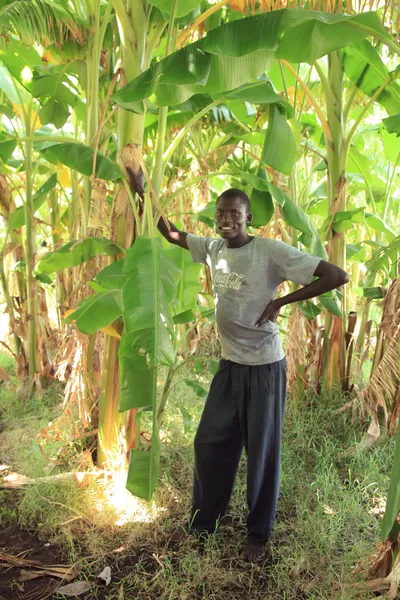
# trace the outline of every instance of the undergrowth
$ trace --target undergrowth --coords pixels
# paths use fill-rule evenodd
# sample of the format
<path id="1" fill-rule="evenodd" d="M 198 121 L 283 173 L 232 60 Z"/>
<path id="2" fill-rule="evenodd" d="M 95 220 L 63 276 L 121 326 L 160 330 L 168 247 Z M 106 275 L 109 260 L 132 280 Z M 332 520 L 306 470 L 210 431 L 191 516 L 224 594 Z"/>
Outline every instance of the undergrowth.
<path id="1" fill-rule="evenodd" d="M 201 542 L 184 534 L 189 513 L 193 464 L 193 438 L 204 403 L 185 384 L 177 383 L 161 434 L 162 441 L 161 478 L 153 500 L 150 504 L 135 498 L 124 490 L 123 477 L 117 485 L 105 484 L 104 480 L 91 478 L 83 487 L 73 481 L 62 485 L 48 482 L 26 487 L 19 493 L 9 490 L 0 491 L 0 520 L 18 520 L 21 527 L 35 528 L 46 541 L 59 544 L 66 561 L 83 560 L 84 574 L 89 580 L 107 564 L 112 567 L 113 578 L 111 586 L 90 598 L 145 600 L 193 600 L 197 599 L 220 600 L 248 598 L 255 600 L 345 600 L 371 598 L 370 594 L 353 591 L 354 583 L 363 577 L 352 573 L 356 565 L 368 567 L 368 559 L 379 540 L 379 530 L 387 492 L 395 440 L 385 436 L 370 450 L 345 458 L 344 452 L 360 440 L 365 430 L 365 423 L 352 424 L 348 413 L 337 414 L 336 410 L 344 403 L 340 397 L 323 398 L 310 395 L 295 408 L 288 399 L 284 430 L 281 491 L 276 524 L 265 563 L 260 565 L 246 565 L 239 558 L 246 536 L 246 462 L 243 456 L 231 504 L 230 516 L 217 534 Z M 51 387 L 41 399 L 18 400 L 2 387 L 0 400 L 2 431 L 0 435 L 0 462 L 27 476 L 42 477 L 57 473 L 40 453 L 35 440 L 36 433 L 60 412 L 61 388 Z M 64 451 L 71 454 L 62 469 L 75 468 L 88 449 L 75 446 Z M 204 374 L 202 384 L 208 383 Z"/>

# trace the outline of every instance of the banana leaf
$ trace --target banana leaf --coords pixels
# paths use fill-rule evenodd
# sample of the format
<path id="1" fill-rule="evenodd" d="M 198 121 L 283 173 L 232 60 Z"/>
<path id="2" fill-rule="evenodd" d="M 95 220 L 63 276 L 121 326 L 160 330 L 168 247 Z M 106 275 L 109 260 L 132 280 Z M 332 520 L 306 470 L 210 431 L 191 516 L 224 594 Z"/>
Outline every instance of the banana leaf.
<path id="1" fill-rule="evenodd" d="M 33 212 L 35 213 L 41 207 L 45 200 L 48 194 L 57 184 L 57 175 L 53 174 L 36 192 L 33 197 Z M 25 218 L 24 207 L 22 206 L 13 211 L 10 215 L 9 222 L 10 229 L 16 229 L 21 227 L 25 225 Z"/>
<path id="2" fill-rule="evenodd" d="M 201 0 L 177 0 L 175 15 L 175 17 L 182 17 L 190 13 L 193 9 L 197 7 L 201 4 Z M 149 0 L 149 4 L 155 6 L 164 12 L 170 14 L 174 3 L 173 0 Z"/>
<path id="3" fill-rule="evenodd" d="M 161 240 L 144 237 L 138 237 L 131 249 L 127 250 L 124 269 L 127 279 L 122 289 L 124 308 L 124 317 L 125 333 L 132 334 L 132 345 L 141 353 L 146 355 L 149 365 L 163 364 L 167 365 L 172 362 L 174 354 L 169 331 L 173 330 L 173 323 L 169 305 L 175 295 L 177 286 L 181 271 L 168 257 L 162 249 Z"/>
<path id="4" fill-rule="evenodd" d="M 6 163 L 12 155 L 16 147 L 17 143 L 16 138 L 0 132 L 0 160 Z M 12 119 L 14 116 L 12 112 Z M 0 112 L 2 112 L 1 110 L 0 108 Z"/>
<path id="5" fill-rule="evenodd" d="M 269 117 L 264 146 L 261 159 L 262 162 L 287 175 L 290 175 L 296 160 L 297 152 L 297 145 L 292 131 L 287 122 L 286 117 L 282 112 L 278 105 L 272 105 L 270 108 Z"/>
<path id="6" fill-rule="evenodd" d="M 130 459 L 126 487 L 132 494 L 146 500 L 150 500 L 156 487 L 159 475 L 160 455 L 160 442 L 157 427 L 157 434 L 154 430 L 156 426 L 157 421 L 156 417 L 153 422 L 153 431 L 151 445 L 151 450 L 147 451 L 141 450 L 131 450 Z"/>
<path id="7" fill-rule="evenodd" d="M 120 371 L 120 390 L 119 411 L 123 412 L 130 409 L 143 408 L 153 408 L 153 401 L 156 391 L 156 382 L 154 374 L 155 369 L 148 367 L 145 355 L 139 354 L 138 350 L 133 348 L 134 334 L 123 333 L 118 351 Z"/>
<path id="8" fill-rule="evenodd" d="M 189 252 L 183 249 L 178 246 L 169 244 L 166 250 L 167 255 L 181 271 L 181 276 L 177 287 L 176 296 L 177 301 L 176 306 L 176 313 L 182 313 L 185 311 L 195 311 L 197 295 L 201 290 L 201 286 L 199 282 L 199 275 L 202 267 L 200 264 L 194 263 Z M 175 316 L 173 321 L 177 323 Z"/>
<path id="9" fill-rule="evenodd" d="M 367 40 L 343 50 L 343 67 L 346 74 L 353 83 L 365 94 L 370 97 L 375 93 L 378 89 L 389 77 L 389 72 L 376 50 Z M 400 87 L 396 82 L 392 81 L 385 87 L 375 100 L 384 107 L 389 115 L 394 115 L 400 111 Z"/>
<path id="10" fill-rule="evenodd" d="M 382 540 L 385 540 L 391 533 L 394 528 L 396 535 L 398 531 L 397 517 L 400 510 L 400 427 L 398 427 L 397 432 L 395 453 L 393 463 L 386 508 L 382 524 L 381 535 Z"/>
<path id="11" fill-rule="evenodd" d="M 228 91 L 255 80 L 271 66 L 276 59 L 284 59 L 294 63 L 305 62 L 309 63 L 337 49 L 361 42 L 369 35 L 377 34 L 382 39 L 390 39 L 375 13 L 364 13 L 351 16 L 298 9 L 283 9 L 253 16 L 227 23 L 208 32 L 207 36 L 196 42 L 188 45 L 156 63 L 112 96 L 112 100 L 125 109 L 135 110 L 135 102 L 154 96 L 156 104 L 173 106 L 182 103 L 196 93 L 214 93 Z"/>
<path id="12" fill-rule="evenodd" d="M 66 268 L 75 266 L 88 261 L 99 254 L 109 255 L 118 255 L 125 251 L 123 247 L 116 243 L 104 238 L 89 237 L 82 240 L 69 242 L 57 250 L 49 253 L 42 257 L 36 266 L 35 270 L 39 273 L 45 273 L 50 274 Z"/>
<path id="13" fill-rule="evenodd" d="M 81 144 L 69 142 L 64 143 L 56 143 L 52 145 L 47 144 L 46 148 L 39 150 L 46 160 L 56 165 L 60 163 L 69 167 L 89 177 L 92 173 L 93 159 L 93 149 Z M 121 178 L 122 174 L 118 167 L 105 156 L 98 151 L 95 170 L 95 176 L 102 179 L 114 181 Z"/>
<path id="14" fill-rule="evenodd" d="M 125 259 L 121 259 L 116 261 L 115 261 L 106 267 L 95 276 L 95 280 L 102 288 L 109 289 L 122 289 L 122 288 L 126 281 L 126 276 L 124 272 Z"/>
<path id="15" fill-rule="evenodd" d="M 169 332 L 174 327 L 169 305 L 176 294 L 176 288 L 182 272 L 163 250 L 161 240 L 142 236 L 136 239 L 135 243 L 126 253 L 124 271 L 127 279 L 122 289 L 124 308 L 124 334 L 119 355 L 121 359 L 121 388 L 120 411 L 128 407 L 149 406 L 153 412 L 153 419 L 151 447 L 149 451 L 139 450 L 131 451 L 130 462 L 126 487 L 132 494 L 149 500 L 154 492 L 159 475 L 160 447 L 157 418 L 157 397 L 156 392 L 157 364 L 170 364 L 175 357 Z"/>
<path id="16" fill-rule="evenodd" d="M 84 299 L 77 310 L 70 314 L 64 319 L 66 323 L 76 321 L 77 326 L 80 331 L 88 335 L 100 330 L 113 322 L 117 319 L 122 316 L 123 310 L 122 299 L 120 290 L 107 290 Z"/>
<path id="17" fill-rule="evenodd" d="M 383 120 L 384 125 L 388 132 L 391 133 L 395 133 L 398 138 L 400 135 L 400 114 L 396 114 L 384 119 Z"/>

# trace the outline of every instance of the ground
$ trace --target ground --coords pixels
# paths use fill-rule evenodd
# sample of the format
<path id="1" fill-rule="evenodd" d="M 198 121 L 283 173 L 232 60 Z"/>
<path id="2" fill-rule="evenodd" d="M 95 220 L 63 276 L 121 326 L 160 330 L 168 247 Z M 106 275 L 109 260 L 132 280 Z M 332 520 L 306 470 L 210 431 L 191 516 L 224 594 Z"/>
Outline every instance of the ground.
<path id="1" fill-rule="evenodd" d="M 289 398 L 285 423 L 282 465 L 282 486 L 275 529 L 264 563 L 249 565 L 239 559 L 245 540 L 245 456 L 241 464 L 228 518 L 218 533 L 203 541 L 183 535 L 189 509 L 193 463 L 192 446 L 195 429 L 203 404 L 186 385 L 177 383 L 162 432 L 161 482 L 151 503 L 137 500 L 124 490 L 123 481 L 112 485 L 100 479 L 87 482 L 84 488 L 72 481 L 64 485 L 45 483 L 20 490 L 0 490 L 0 552 L 35 560 L 45 564 L 79 565 L 81 569 L 76 581 L 88 581 L 92 590 L 79 597 L 85 600 L 239 600 L 348 600 L 374 598 L 355 589 L 356 582 L 363 581 L 369 558 L 378 542 L 383 508 L 388 486 L 394 443 L 391 438 L 384 438 L 370 450 L 346 458 L 343 453 L 362 437 L 366 423 L 352 425 L 349 414 L 336 412 L 344 399 L 310 396 L 300 405 L 294 407 Z M 39 400 L 17 400 L 3 389 L 1 399 L 0 463 L 17 472 L 36 477 L 53 473 L 38 450 L 35 438 L 36 432 L 60 411 L 60 389 L 52 388 Z M 18 583 L 21 568 L 6 569 L 0 566 L 0 600 L 43 600 L 47 597 L 63 598 L 50 593 L 57 582 L 49 577 Z M 72 470 L 84 448 L 65 448 L 66 463 L 61 471 Z M 96 578 L 106 565 L 111 568 L 112 582 L 106 587 Z M 186 408 L 184 429 L 181 407 Z M 200 383 L 207 385 L 206 375 L 200 377 Z"/>

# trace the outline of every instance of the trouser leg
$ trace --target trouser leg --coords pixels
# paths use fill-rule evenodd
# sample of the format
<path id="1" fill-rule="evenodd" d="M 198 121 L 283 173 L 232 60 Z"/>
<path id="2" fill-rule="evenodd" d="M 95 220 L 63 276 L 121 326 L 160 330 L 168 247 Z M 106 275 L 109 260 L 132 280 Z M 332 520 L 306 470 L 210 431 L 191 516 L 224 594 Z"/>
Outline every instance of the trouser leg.
<path id="1" fill-rule="evenodd" d="M 219 520 L 225 514 L 232 491 L 237 470 L 243 446 L 240 430 L 236 400 L 231 378 L 231 364 L 227 361 L 221 361 L 221 367 L 213 379 L 194 443 L 195 457 L 195 463 L 192 504 L 192 521 L 191 529 L 204 530 L 211 532 L 215 530 Z"/>
<path id="2" fill-rule="evenodd" d="M 281 438 L 285 405 L 286 387 L 286 358 L 274 363 L 250 368 L 246 411 L 241 411 L 242 428 L 245 428 L 244 437 L 248 457 L 247 496 L 249 511 L 247 522 L 248 534 L 248 542 L 256 544 L 263 544 L 268 540 L 271 534 L 275 518 L 280 482 Z"/>

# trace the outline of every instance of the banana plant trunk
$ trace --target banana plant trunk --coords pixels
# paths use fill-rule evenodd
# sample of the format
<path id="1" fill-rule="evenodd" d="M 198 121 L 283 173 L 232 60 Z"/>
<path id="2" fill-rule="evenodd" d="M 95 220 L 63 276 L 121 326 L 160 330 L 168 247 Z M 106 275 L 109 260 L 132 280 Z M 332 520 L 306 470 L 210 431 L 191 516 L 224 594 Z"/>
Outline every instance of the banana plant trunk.
<path id="1" fill-rule="evenodd" d="M 339 50 L 328 55 L 328 82 L 329 88 L 326 96 L 327 118 L 331 137 L 327 142 L 329 215 L 331 222 L 331 238 L 328 243 L 328 255 L 330 261 L 345 270 L 346 266 L 346 245 L 345 234 L 334 231 L 332 224 L 335 213 L 346 210 L 346 154 L 344 122 L 342 106 L 343 88 L 343 68 Z M 343 317 L 334 316 L 326 310 L 325 319 L 325 334 L 323 354 L 323 388 L 327 390 L 340 387 L 345 377 L 345 321 Z M 343 298 L 342 307 L 344 313 L 345 298 Z"/>
<path id="2" fill-rule="evenodd" d="M 27 139 L 24 143 L 25 165 L 25 172 L 26 176 L 25 185 L 25 195 L 24 210 L 26 229 L 25 250 L 27 289 L 27 314 L 28 344 L 28 355 L 29 377 L 31 386 L 39 386 L 39 381 L 38 377 L 40 372 L 39 362 L 38 341 L 37 337 L 39 320 L 38 321 L 37 290 L 36 281 L 33 274 L 34 270 L 36 254 L 36 244 L 34 218 L 33 197 L 32 157 L 33 145 L 31 138 L 33 134 L 31 126 L 31 106 L 29 102 L 26 117 L 26 129 Z"/>
<path id="3" fill-rule="evenodd" d="M 126 414 L 119 414 L 119 362 L 118 357 L 119 339 L 106 335 L 103 365 L 103 382 L 99 405 L 99 431 L 97 460 L 100 466 L 107 464 L 112 456 L 121 452 L 121 435 L 123 432 L 126 455 L 136 445 L 137 435 L 137 421 L 131 410 Z M 121 67 L 124 78 L 129 81 L 139 75 L 144 66 L 147 30 L 147 2 L 140 0 L 115 0 L 114 5 L 116 10 L 121 42 Z M 119 159 L 122 167 L 128 161 L 132 168 L 130 148 L 141 148 L 144 134 L 144 115 L 135 114 L 119 108 L 117 137 Z M 134 240 L 134 217 L 123 182 L 117 194 L 119 207 L 117 212 L 115 201 L 112 217 L 112 239 L 127 248 L 131 246 Z"/>

